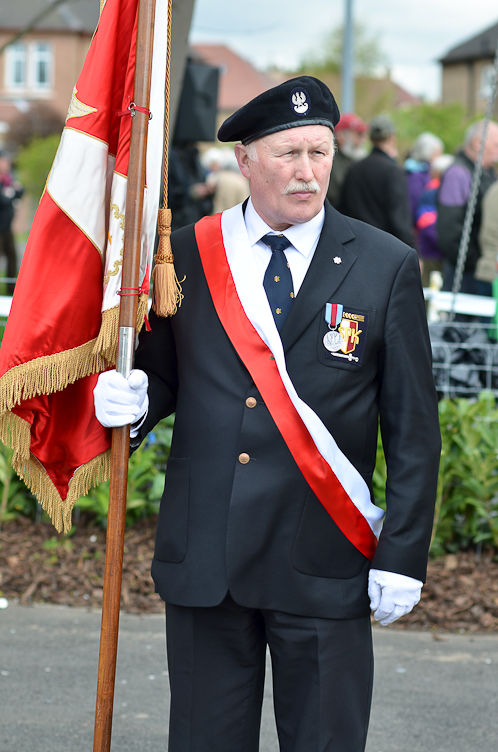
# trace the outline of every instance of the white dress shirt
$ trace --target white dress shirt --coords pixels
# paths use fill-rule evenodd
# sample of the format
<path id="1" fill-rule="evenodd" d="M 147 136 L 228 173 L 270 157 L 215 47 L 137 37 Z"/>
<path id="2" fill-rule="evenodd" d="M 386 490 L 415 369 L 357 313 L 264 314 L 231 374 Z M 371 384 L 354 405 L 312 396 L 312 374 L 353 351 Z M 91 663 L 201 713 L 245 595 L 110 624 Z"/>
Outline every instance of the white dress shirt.
<path id="1" fill-rule="evenodd" d="M 278 233 L 268 226 L 255 210 L 251 198 L 249 198 L 244 217 L 248 236 L 258 273 L 262 285 L 264 276 L 272 255 L 272 250 L 260 239 L 267 234 L 283 234 L 293 244 L 284 251 L 290 268 L 293 282 L 294 295 L 296 296 L 301 286 L 314 254 L 324 222 L 325 212 L 323 206 L 319 213 L 308 222 L 291 226 L 282 233 Z"/>

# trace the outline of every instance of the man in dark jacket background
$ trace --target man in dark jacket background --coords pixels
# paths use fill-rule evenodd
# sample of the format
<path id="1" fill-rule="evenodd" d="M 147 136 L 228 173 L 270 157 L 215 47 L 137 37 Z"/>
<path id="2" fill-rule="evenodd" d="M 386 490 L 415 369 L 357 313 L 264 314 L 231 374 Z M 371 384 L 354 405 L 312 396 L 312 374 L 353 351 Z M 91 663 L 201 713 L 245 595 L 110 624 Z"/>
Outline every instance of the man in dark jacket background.
<path id="1" fill-rule="evenodd" d="M 10 160 L 6 153 L 0 152 L 0 255 L 5 255 L 7 263 L 6 273 L 7 278 L 16 278 L 18 269 L 15 243 L 12 228 L 12 223 L 15 211 L 15 201 L 23 195 L 23 188 L 14 178 L 11 171 L 11 165 Z M 7 283 L 7 293 L 12 296 L 14 288 L 14 283 Z"/>
<path id="2" fill-rule="evenodd" d="M 368 152 L 365 148 L 365 142 L 368 125 L 357 115 L 353 113 L 344 113 L 334 131 L 337 149 L 334 158 L 327 194 L 327 198 L 334 208 L 338 208 L 343 184 L 347 173 L 352 165 L 366 157 Z"/>
<path id="3" fill-rule="evenodd" d="M 481 148 L 484 120 L 470 125 L 465 135 L 463 148 L 458 154 L 454 163 L 444 174 L 439 191 L 437 227 L 439 245 L 445 259 L 443 273 L 444 277 L 443 290 L 451 291 L 472 181 L 472 174 Z M 478 293 L 474 278 L 474 271 L 480 255 L 480 250 L 478 238 L 481 221 L 482 201 L 486 192 L 497 177 L 494 166 L 498 161 L 498 124 L 491 121 L 488 127 L 482 161 L 482 173 L 462 281 L 461 292 L 473 294 Z"/>
<path id="4" fill-rule="evenodd" d="M 390 233 L 410 246 L 414 246 L 414 238 L 412 233 L 407 191 L 405 178 L 401 169 L 395 162 L 397 153 L 395 125 L 386 115 L 380 115 L 372 119 L 370 126 L 370 136 L 373 146 L 371 154 L 350 168 L 343 184 L 339 208 L 342 213 Z"/>

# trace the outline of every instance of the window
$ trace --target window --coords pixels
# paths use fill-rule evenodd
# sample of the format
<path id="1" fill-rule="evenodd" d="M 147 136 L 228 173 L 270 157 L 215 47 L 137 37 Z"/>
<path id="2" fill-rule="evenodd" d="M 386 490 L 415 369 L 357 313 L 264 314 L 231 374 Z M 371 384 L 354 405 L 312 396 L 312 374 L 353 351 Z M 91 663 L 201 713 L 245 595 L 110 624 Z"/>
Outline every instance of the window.
<path id="1" fill-rule="evenodd" d="M 19 42 L 8 47 L 6 51 L 6 89 L 24 89 L 26 86 L 26 61 L 27 53 L 25 43 Z"/>
<path id="2" fill-rule="evenodd" d="M 31 90 L 38 91 L 49 90 L 52 86 L 53 53 L 52 46 L 49 42 L 18 42 L 9 46 L 6 51 L 5 85 L 7 90 L 14 91 L 26 91 Z"/>
<path id="3" fill-rule="evenodd" d="M 50 88 L 51 84 L 52 52 L 51 44 L 43 42 L 35 42 L 30 45 L 31 59 L 31 87 L 35 89 L 45 89 Z"/>

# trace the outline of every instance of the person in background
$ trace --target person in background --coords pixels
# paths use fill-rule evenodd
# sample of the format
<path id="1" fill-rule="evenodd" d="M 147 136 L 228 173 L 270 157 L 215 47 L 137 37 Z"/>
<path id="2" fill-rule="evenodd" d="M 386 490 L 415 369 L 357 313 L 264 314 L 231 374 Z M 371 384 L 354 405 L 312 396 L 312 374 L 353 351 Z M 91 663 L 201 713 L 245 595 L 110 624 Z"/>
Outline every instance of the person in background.
<path id="1" fill-rule="evenodd" d="M 172 232 L 212 213 L 213 205 L 213 194 L 216 186 L 206 183 L 206 174 L 201 164 L 197 147 L 193 142 L 187 143 L 174 143 L 170 151 L 169 160 L 168 193 L 169 207 L 172 211 Z"/>
<path id="2" fill-rule="evenodd" d="M 235 155 L 230 148 L 220 148 L 213 147 L 205 152 L 200 159 L 204 168 L 208 173 L 206 183 L 215 187 L 213 199 L 213 214 L 220 213 L 244 201 L 249 195 L 249 184 L 246 178 L 240 173 Z"/>
<path id="3" fill-rule="evenodd" d="M 482 217 L 479 235 L 479 241 L 481 253 L 476 265 L 475 276 L 476 291 L 478 294 L 491 296 L 493 293 L 492 284 L 497 275 L 498 243 L 498 180 L 488 190 L 483 198 L 482 207 Z"/>
<path id="4" fill-rule="evenodd" d="M 413 145 L 408 157 L 403 165 L 405 172 L 407 184 L 408 196 L 412 216 L 413 226 L 417 223 L 415 215 L 419 206 L 420 198 L 427 184 L 431 179 L 431 173 L 430 169 L 432 161 L 442 155 L 444 150 L 444 144 L 438 137 L 429 132 L 424 132 L 418 136 Z"/>
<path id="5" fill-rule="evenodd" d="M 397 149 L 396 130 L 393 122 L 387 115 L 380 115 L 372 119 L 370 126 L 370 139 L 373 145 L 372 151 L 368 157 L 351 166 L 345 178 L 338 208 L 343 214 L 363 221 L 395 236 L 410 246 L 414 246 L 414 242 L 405 177 L 402 170 L 396 163 Z"/>
<path id="6" fill-rule="evenodd" d="M 469 126 L 466 132 L 463 147 L 458 153 L 454 163 L 444 174 L 438 196 L 437 230 L 440 248 L 444 256 L 443 289 L 447 291 L 452 290 L 455 271 L 472 181 L 472 175 L 479 153 L 482 140 L 484 121 L 481 120 Z M 481 224 L 482 203 L 485 193 L 496 180 L 497 176 L 494 166 L 498 160 L 498 124 L 492 120 L 488 126 L 482 161 L 482 174 L 469 241 L 468 250 L 460 291 L 466 293 L 477 294 L 474 274 L 477 262 L 481 254 L 479 243 L 479 232 Z"/>
<path id="7" fill-rule="evenodd" d="M 437 271 L 442 272 L 443 264 L 443 256 L 439 247 L 436 225 L 437 219 L 437 198 L 442 176 L 447 169 L 453 164 L 455 157 L 451 155 L 443 154 L 431 161 L 430 174 L 431 178 L 422 191 L 415 212 L 415 227 L 417 235 L 417 244 L 422 265 L 422 282 L 424 287 L 429 286 L 431 271 Z"/>
<path id="8" fill-rule="evenodd" d="M 334 131 L 336 140 L 337 151 L 334 156 L 334 160 L 327 194 L 327 198 L 334 208 L 338 208 L 341 189 L 347 172 L 352 164 L 366 157 L 365 140 L 368 129 L 368 125 L 357 115 L 353 113 L 346 113 L 341 115 L 340 120 Z"/>
<path id="9" fill-rule="evenodd" d="M 15 211 L 15 203 L 23 194 L 24 190 L 21 184 L 14 179 L 11 169 L 11 163 L 8 155 L 4 152 L 0 152 L 0 255 L 4 255 L 7 261 L 6 274 L 7 278 L 16 278 L 18 269 L 17 257 L 14 238 L 12 230 L 12 223 Z M 7 285 L 7 294 L 12 296 L 14 289 L 15 283 L 9 282 Z"/>

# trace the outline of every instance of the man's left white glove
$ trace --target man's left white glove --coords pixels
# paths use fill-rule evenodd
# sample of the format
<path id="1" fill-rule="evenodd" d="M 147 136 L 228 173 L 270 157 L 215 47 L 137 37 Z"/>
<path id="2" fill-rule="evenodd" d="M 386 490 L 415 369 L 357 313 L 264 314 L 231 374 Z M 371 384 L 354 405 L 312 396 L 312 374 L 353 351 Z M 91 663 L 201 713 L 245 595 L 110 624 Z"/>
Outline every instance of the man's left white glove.
<path id="1" fill-rule="evenodd" d="M 130 424 L 136 424 L 146 415 L 148 408 L 148 376 L 142 371 L 137 369 L 132 371 L 127 379 L 116 371 L 112 370 L 101 373 L 94 391 L 94 400 L 96 417 L 104 427 L 118 427 Z M 138 433 L 139 425 L 135 425 L 129 434 L 133 437 Z"/>
<path id="2" fill-rule="evenodd" d="M 371 569 L 369 573 L 368 594 L 370 598 L 370 606 L 374 613 L 374 617 L 382 626 L 386 626 L 411 611 L 414 606 L 419 602 L 421 595 L 422 581 L 403 575 L 383 570 Z"/>

